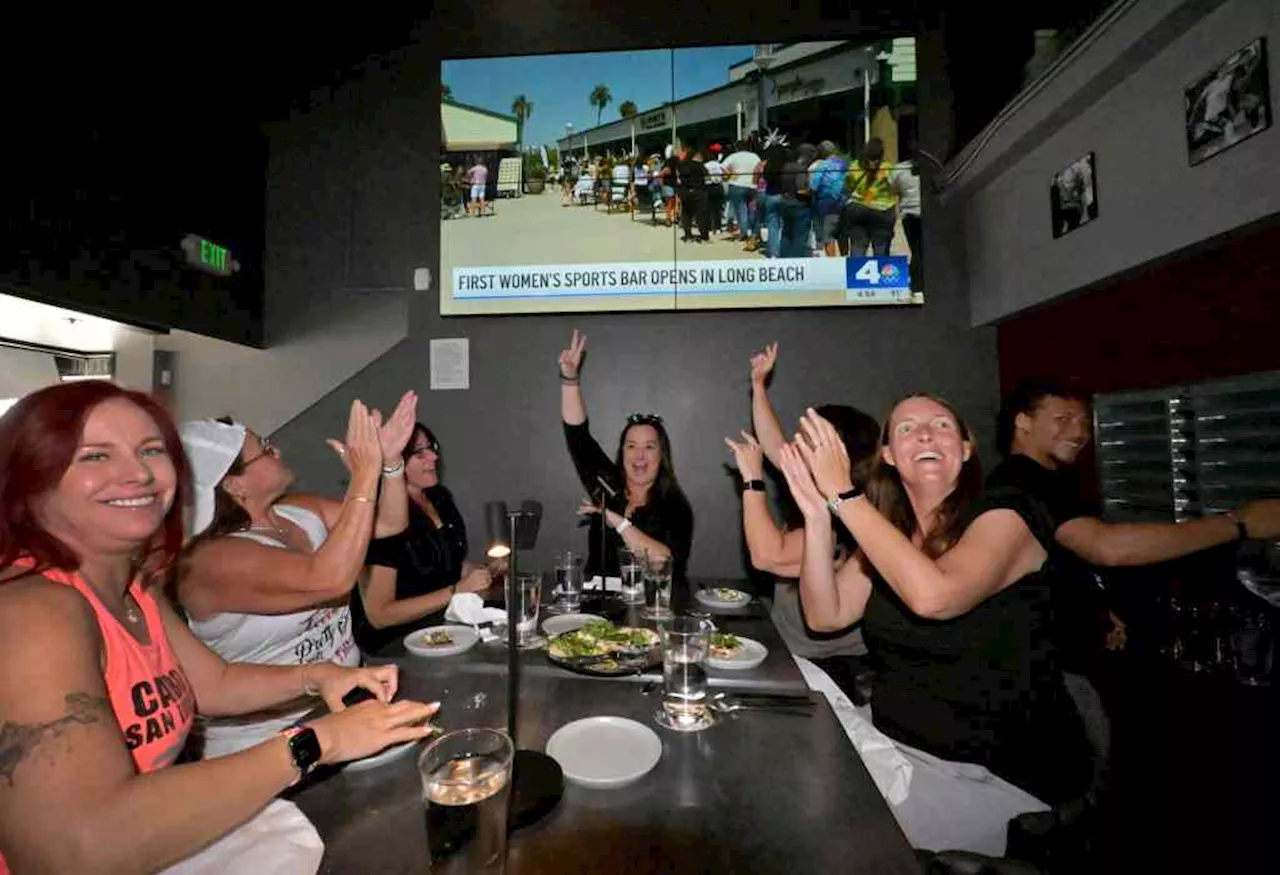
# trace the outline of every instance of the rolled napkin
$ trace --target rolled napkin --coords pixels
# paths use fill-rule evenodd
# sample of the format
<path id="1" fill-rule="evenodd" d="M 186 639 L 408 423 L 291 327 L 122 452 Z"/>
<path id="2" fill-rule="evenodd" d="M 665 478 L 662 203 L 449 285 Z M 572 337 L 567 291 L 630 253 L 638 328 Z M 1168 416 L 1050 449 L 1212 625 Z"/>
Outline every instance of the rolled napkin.
<path id="1" fill-rule="evenodd" d="M 855 747 L 880 792 L 891 805 L 900 804 L 908 798 L 913 770 L 912 764 L 897 748 L 892 740 L 877 729 L 854 705 L 827 673 L 805 658 L 794 657 L 796 662 L 810 689 L 820 692 L 826 697 L 851 742 Z"/>
<path id="2" fill-rule="evenodd" d="M 622 588 L 622 584 L 621 577 L 613 577 L 612 576 L 604 578 L 604 590 L 610 592 L 620 592 Z M 599 590 L 601 583 L 601 579 L 599 575 L 595 575 L 584 583 L 584 591 Z"/>
<path id="3" fill-rule="evenodd" d="M 450 622 L 471 626 L 484 642 L 496 640 L 499 636 L 487 628 L 480 628 L 481 624 L 497 623 L 505 625 L 507 615 L 503 609 L 485 607 L 483 599 L 476 593 L 455 593 L 451 599 L 445 613 L 445 619 Z"/>
<path id="4" fill-rule="evenodd" d="M 324 851 L 324 845 L 314 826 L 294 803 L 276 799 L 249 821 L 188 858 L 164 870 L 162 875 L 221 875 L 225 873 L 272 873 L 276 875 L 313 875 L 318 871 Z"/>

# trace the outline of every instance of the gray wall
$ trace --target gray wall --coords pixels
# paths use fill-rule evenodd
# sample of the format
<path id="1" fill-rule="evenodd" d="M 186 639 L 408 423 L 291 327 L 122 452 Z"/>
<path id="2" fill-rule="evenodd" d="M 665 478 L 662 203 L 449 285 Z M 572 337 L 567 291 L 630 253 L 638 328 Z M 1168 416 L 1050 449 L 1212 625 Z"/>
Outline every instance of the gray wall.
<path id="1" fill-rule="evenodd" d="M 611 453 L 626 412 L 662 413 L 671 432 L 678 475 L 696 510 L 691 574 L 742 576 L 740 505 L 722 465 L 730 458 L 721 440 L 749 424 L 748 359 L 771 339 L 782 343 L 774 396 L 789 429 L 806 403 L 849 402 L 880 416 L 898 395 L 924 387 L 949 397 L 988 436 L 997 401 L 994 333 L 969 327 L 960 230 L 935 204 L 925 203 L 927 303 L 915 309 L 807 310 L 611 315 L 440 318 L 434 292 L 413 299 L 409 338 L 278 432 L 288 458 L 306 488 L 335 493 L 341 489 L 341 469 L 321 440 L 340 435 L 352 397 L 386 408 L 408 387 L 422 394 L 421 413 L 442 441 L 447 480 L 466 516 L 476 551 L 483 536 L 481 510 L 484 500 L 539 498 L 547 509 L 537 560 L 544 563 L 551 550 L 583 545 L 585 534 L 575 526 L 575 510 L 583 493 L 563 446 L 554 360 L 576 326 L 588 333 L 591 351 L 583 385 L 597 436 Z M 417 265 L 439 265 L 437 203 L 439 33 L 423 33 L 424 44 L 374 67 L 345 109 L 296 118 L 287 135 L 273 136 L 271 168 L 312 175 L 326 196 L 272 208 L 268 232 L 268 332 L 287 333 L 285 321 L 308 307 L 305 292 L 315 269 L 303 257 L 273 263 L 273 222 L 292 227 L 328 222 L 336 238 L 349 226 L 367 229 L 350 252 L 352 281 L 403 282 Z M 725 30 L 743 15 L 678 29 L 669 15 L 608 19 L 579 1 L 527 19 L 511 3 L 484 8 L 484 33 L 473 29 L 469 11 L 437 13 L 450 54 L 602 49 L 641 39 L 655 44 L 696 33 L 728 43 L 760 38 L 762 24 L 738 34 Z M 934 32 L 920 40 L 923 146 L 944 155 L 950 138 L 944 45 Z M 471 390 L 463 392 L 430 392 L 428 339 L 457 336 L 471 338 Z M 850 29 L 850 21 L 823 21 L 816 13 L 770 27 L 769 39 L 818 38 Z M 339 137 L 333 151 L 315 145 Z M 332 124 L 349 112 L 350 126 Z M 683 15 L 707 15 L 685 6 Z"/>
<path id="2" fill-rule="evenodd" d="M 989 168 L 967 196 L 967 249 L 974 324 L 1000 319 L 1280 212 L 1280 133 L 1275 126 L 1193 167 L 1188 163 L 1182 90 L 1254 38 L 1267 36 L 1273 119 L 1280 90 L 1280 5 L 1273 0 L 1169 0 L 1134 5 L 1058 74 L 1062 83 L 1075 82 L 1079 90 L 1073 95 L 1049 88 L 1018 111 L 1033 119 L 1043 116 L 1035 147 L 1025 151 L 1026 140 L 1000 149 L 998 137 L 980 162 Z M 1049 187 L 1052 175 L 1091 150 L 1096 156 L 1098 219 L 1055 241 L 1051 233 Z M 1117 63 L 1140 63 L 1120 81 L 1112 81 Z M 1023 124 L 1015 117 L 1009 128 Z"/>

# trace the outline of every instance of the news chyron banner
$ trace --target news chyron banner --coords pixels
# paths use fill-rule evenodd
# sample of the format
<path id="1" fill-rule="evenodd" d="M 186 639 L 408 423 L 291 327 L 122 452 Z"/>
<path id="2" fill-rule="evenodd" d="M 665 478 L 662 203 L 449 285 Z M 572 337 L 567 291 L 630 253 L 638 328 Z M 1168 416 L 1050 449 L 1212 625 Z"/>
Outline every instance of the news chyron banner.
<path id="1" fill-rule="evenodd" d="M 597 304 L 582 309 L 612 309 L 609 302 L 624 298 L 638 309 L 694 309 L 773 306 L 905 305 L 922 303 L 922 297 L 911 292 L 907 256 L 892 256 L 875 258 L 805 258 L 756 261 L 729 260 L 692 262 L 682 265 L 663 262 L 473 267 L 458 267 L 453 270 L 453 296 L 457 301 L 484 302 L 556 301 L 562 310 L 574 299 Z"/>

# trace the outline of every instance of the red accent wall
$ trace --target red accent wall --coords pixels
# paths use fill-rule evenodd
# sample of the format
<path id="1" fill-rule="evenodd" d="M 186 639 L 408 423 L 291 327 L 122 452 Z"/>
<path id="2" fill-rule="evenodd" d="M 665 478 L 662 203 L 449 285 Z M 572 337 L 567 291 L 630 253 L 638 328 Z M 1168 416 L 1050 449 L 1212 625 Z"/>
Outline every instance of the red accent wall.
<path id="1" fill-rule="evenodd" d="M 1009 319 L 998 326 L 999 367 L 1002 396 L 1021 380 L 1033 376 L 1053 377 L 1087 393 L 1147 388 L 1261 371 L 1280 369 L 1280 224 L 1187 258 L 1175 260 L 1081 296 Z"/>

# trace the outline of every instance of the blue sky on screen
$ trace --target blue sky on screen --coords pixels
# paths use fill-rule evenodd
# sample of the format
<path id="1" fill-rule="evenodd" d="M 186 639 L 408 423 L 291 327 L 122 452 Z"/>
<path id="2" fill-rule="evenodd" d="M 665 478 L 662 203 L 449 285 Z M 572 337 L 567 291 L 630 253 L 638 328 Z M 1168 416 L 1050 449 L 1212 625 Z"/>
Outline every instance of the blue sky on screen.
<path id="1" fill-rule="evenodd" d="M 451 87 L 453 100 L 510 115 L 513 100 L 522 93 L 533 103 L 533 112 L 526 125 L 525 146 L 552 145 L 565 134 L 565 122 L 572 122 L 575 132 L 597 126 L 597 112 L 587 99 L 596 84 L 608 85 L 613 98 L 600 116 L 600 124 L 618 119 L 620 104 L 630 99 L 641 113 L 663 103 L 706 91 L 727 83 L 729 66 L 752 56 L 752 45 L 685 49 L 608 52 L 444 61 L 441 81 Z"/>

